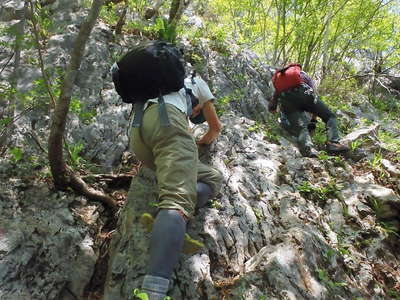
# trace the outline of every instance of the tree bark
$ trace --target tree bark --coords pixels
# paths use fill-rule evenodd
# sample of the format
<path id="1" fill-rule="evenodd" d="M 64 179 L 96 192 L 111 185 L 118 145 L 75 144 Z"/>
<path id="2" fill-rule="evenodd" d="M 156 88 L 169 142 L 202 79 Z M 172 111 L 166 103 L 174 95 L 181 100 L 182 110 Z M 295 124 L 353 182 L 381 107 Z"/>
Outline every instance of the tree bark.
<path id="1" fill-rule="evenodd" d="M 128 0 L 125 0 L 125 3 L 124 8 L 120 16 L 116 25 L 115 32 L 115 34 L 120 35 L 122 32 L 122 28 L 125 23 L 127 11 L 128 11 L 129 4 Z"/>
<path id="2" fill-rule="evenodd" d="M 63 138 L 65 133 L 66 121 L 69 110 L 73 87 L 84 53 L 86 43 L 95 24 L 104 0 L 93 0 L 92 6 L 87 20 L 81 26 L 72 51 L 70 61 L 67 66 L 65 76 L 61 86 L 61 92 L 53 114 L 48 147 L 48 155 L 51 171 L 56 188 L 64 190 L 70 187 L 77 191 L 86 195 L 89 199 L 98 200 L 107 204 L 115 209 L 117 206 L 114 200 L 110 197 L 89 187 L 82 179 L 69 168 L 64 159 L 63 154 Z"/>
<path id="3" fill-rule="evenodd" d="M 171 4 L 169 15 L 169 24 L 176 26 L 180 20 L 186 7 L 190 4 L 190 1 L 189 0 L 185 1 L 183 0 L 173 0 Z"/>

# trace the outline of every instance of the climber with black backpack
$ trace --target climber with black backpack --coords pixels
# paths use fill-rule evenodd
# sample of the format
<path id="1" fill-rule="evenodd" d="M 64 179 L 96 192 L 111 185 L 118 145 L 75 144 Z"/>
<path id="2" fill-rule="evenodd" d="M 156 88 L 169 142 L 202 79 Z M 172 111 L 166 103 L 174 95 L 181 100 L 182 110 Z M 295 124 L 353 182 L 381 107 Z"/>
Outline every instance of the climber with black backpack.
<path id="1" fill-rule="evenodd" d="M 273 76 L 272 81 L 275 91 L 268 105 L 269 111 L 276 112 L 278 101 L 282 112 L 290 125 L 291 131 L 297 138 L 299 149 L 303 156 L 312 157 L 317 157 L 318 153 L 315 149 L 311 139 L 309 129 L 315 129 L 316 117 L 320 117 L 326 125 L 327 131 L 327 138 L 326 149 L 328 153 L 333 154 L 341 153 L 349 151 L 348 147 L 339 143 L 339 133 L 336 116 L 320 99 L 317 94 L 314 82 L 307 73 L 301 70 L 301 64 L 291 64 L 281 69 L 276 70 Z M 311 113 L 311 123 L 308 122 L 309 118 L 305 115 L 305 111 Z"/>
<path id="2" fill-rule="evenodd" d="M 151 236 L 148 268 L 142 286 L 142 292 L 146 294 L 149 300 L 162 300 L 166 295 L 173 269 L 177 262 L 185 240 L 187 222 L 193 215 L 196 207 L 203 205 L 218 193 L 222 182 L 221 172 L 200 162 L 198 158 L 198 149 L 194 137 L 188 131 L 189 127 L 188 118 L 198 123 L 205 120 L 209 126 L 208 132 L 199 140 L 197 144 L 211 144 L 218 136 L 222 127 L 213 104 L 214 97 L 205 81 L 198 76 L 185 77 L 185 70 L 181 52 L 171 44 L 159 41 L 141 43 L 128 53 L 111 68 L 112 75 L 116 90 L 124 102 L 135 104 L 135 114 L 132 126 L 130 147 L 142 163 L 155 171 L 159 190 L 158 214 L 154 220 L 146 213 L 141 218 L 149 217 L 151 222 Z"/>

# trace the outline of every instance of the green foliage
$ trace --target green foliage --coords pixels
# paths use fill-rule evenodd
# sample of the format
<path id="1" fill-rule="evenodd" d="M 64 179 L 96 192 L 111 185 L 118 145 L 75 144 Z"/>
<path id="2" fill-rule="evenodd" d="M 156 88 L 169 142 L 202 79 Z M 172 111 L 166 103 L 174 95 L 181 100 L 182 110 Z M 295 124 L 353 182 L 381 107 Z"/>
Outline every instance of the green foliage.
<path id="1" fill-rule="evenodd" d="M 70 152 L 71 165 L 75 167 L 80 167 L 85 160 L 84 159 L 81 155 L 81 153 L 84 148 L 84 144 L 82 143 L 76 143 L 78 144 L 68 145 L 69 154 Z"/>
<path id="2" fill-rule="evenodd" d="M 98 113 L 94 110 L 85 110 L 83 109 L 81 101 L 77 98 L 72 98 L 70 104 L 70 110 L 71 112 L 76 114 L 83 123 L 87 125 L 93 122 L 94 121 L 97 114 Z"/>
<path id="3" fill-rule="evenodd" d="M 316 269 L 319 280 L 326 286 L 331 289 L 339 288 L 342 287 L 347 286 L 347 283 L 343 282 L 336 282 L 331 280 L 327 270 L 323 269 Z"/>
<path id="4" fill-rule="evenodd" d="M 144 292 L 141 292 L 137 289 L 136 289 L 133 291 L 133 295 L 137 298 L 141 300 L 149 300 L 149 299 L 148 295 Z"/>
<path id="5" fill-rule="evenodd" d="M 400 292 L 398 290 L 392 289 L 388 291 L 387 294 L 390 297 L 395 300 L 400 300 Z"/>
<path id="6" fill-rule="evenodd" d="M 243 95 L 243 91 L 240 89 L 236 89 L 231 93 L 221 97 L 218 100 L 215 104 L 216 111 L 218 116 L 219 116 L 223 115 L 231 102 L 234 102 L 239 100 L 242 99 Z"/>
<path id="7" fill-rule="evenodd" d="M 321 187 L 317 186 L 314 186 L 307 181 L 304 181 L 303 183 L 297 186 L 297 189 L 304 198 L 314 200 L 312 201 L 316 201 L 321 205 L 325 205 L 326 201 L 330 198 L 339 198 L 339 195 L 340 196 L 338 187 L 334 181 L 331 181 L 327 184 Z"/>
<path id="8" fill-rule="evenodd" d="M 381 129 L 378 132 L 378 139 L 383 143 L 384 143 L 388 150 L 398 153 L 400 153 L 400 141 L 399 136 L 391 132 L 385 131 Z"/>
<path id="9" fill-rule="evenodd" d="M 374 212 L 376 216 L 378 221 L 377 222 L 380 227 L 389 235 L 394 235 L 398 237 L 400 237 L 398 230 L 397 223 L 394 221 L 383 221 L 380 219 L 384 216 L 385 212 L 385 208 L 383 203 L 381 200 L 374 197 L 370 197 L 369 199 L 368 197 L 368 203 Z"/>
<path id="10" fill-rule="evenodd" d="M 274 122 L 270 122 L 265 124 L 263 134 L 264 132 L 264 139 L 276 144 L 280 144 L 280 127 L 279 129 L 277 120 Z"/>
<path id="11" fill-rule="evenodd" d="M 249 45 L 258 52 L 269 57 L 273 65 L 293 61 L 302 63 L 306 71 L 314 71 L 321 63 L 333 72 L 341 68 L 345 57 L 351 58 L 358 54 L 361 48 L 369 53 L 377 54 L 381 68 L 393 66 L 400 58 L 400 26 L 398 20 L 398 10 L 394 9 L 396 1 L 365 0 L 361 2 L 357 0 L 314 0 L 306 1 L 302 0 L 286 1 L 256 0 L 210 0 L 202 7 L 203 13 L 206 17 L 206 23 L 201 29 L 206 37 L 217 36 L 222 29 L 224 35 L 234 40 L 235 43 Z"/>
<path id="12" fill-rule="evenodd" d="M 134 289 L 133 294 L 136 298 L 135 299 L 145 300 L 149 300 L 149 298 L 147 294 L 148 293 L 142 292 L 138 289 Z M 174 300 L 171 297 L 167 296 L 162 300 Z"/>
<path id="13" fill-rule="evenodd" d="M 253 208 L 253 211 L 256 217 L 257 221 L 257 223 L 260 223 L 265 217 L 262 210 L 259 208 Z"/>
<path id="14" fill-rule="evenodd" d="M 12 147 L 14 148 L 9 149 L 9 151 L 11 155 L 11 161 L 14 163 L 18 163 L 23 157 L 23 150 L 21 148 L 17 147 Z"/>
<path id="15" fill-rule="evenodd" d="M 118 22 L 119 16 L 116 9 L 118 4 L 115 4 L 111 2 L 106 5 L 103 6 L 100 12 L 99 18 L 104 22 L 111 25 L 114 25 Z"/>
<path id="16" fill-rule="evenodd" d="M 248 128 L 249 133 L 250 132 L 253 132 L 258 131 L 264 127 L 260 124 L 256 122 L 256 123 Z"/>
<path id="17" fill-rule="evenodd" d="M 12 123 L 13 119 L 10 117 L 2 117 L 4 118 L 0 119 L 0 130 L 6 127 Z"/>
<path id="18" fill-rule="evenodd" d="M 325 145 L 326 141 L 327 141 L 325 128 L 325 124 L 322 124 L 322 122 L 318 122 L 316 128 L 314 135 L 312 137 L 313 142 L 317 145 L 321 146 Z"/>
<path id="19" fill-rule="evenodd" d="M 177 35 L 176 28 L 176 26 L 172 24 L 168 23 L 168 21 L 164 18 L 157 17 L 154 25 L 151 29 L 155 32 L 156 32 L 158 39 L 160 39 L 171 43 L 175 43 Z"/>
<path id="20" fill-rule="evenodd" d="M 349 146 L 350 146 L 350 150 L 353 151 L 360 148 L 362 144 L 363 144 L 367 141 L 364 139 L 355 139 L 357 140 L 352 141 Z"/>
<path id="21" fill-rule="evenodd" d="M 223 207 L 222 203 L 220 201 L 213 199 L 209 202 L 211 203 L 211 207 L 218 210 L 221 210 Z"/>
<path id="22" fill-rule="evenodd" d="M 377 152 L 375 152 L 373 156 L 369 161 L 370 166 L 374 169 L 379 170 L 381 168 L 382 162 L 383 157 L 381 152 L 379 151 Z"/>

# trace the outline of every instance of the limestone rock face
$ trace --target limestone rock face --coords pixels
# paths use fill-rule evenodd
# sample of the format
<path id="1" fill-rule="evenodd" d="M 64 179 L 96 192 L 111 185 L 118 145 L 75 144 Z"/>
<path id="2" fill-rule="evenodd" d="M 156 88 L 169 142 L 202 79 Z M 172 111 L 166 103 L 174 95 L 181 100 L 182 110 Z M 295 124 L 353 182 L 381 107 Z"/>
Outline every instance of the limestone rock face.
<path id="1" fill-rule="evenodd" d="M 88 214 L 90 206 L 85 207 L 86 201 L 63 193 L 54 193 L 46 185 L 38 183 L 32 184 L 14 178 L 7 180 L 3 175 L 1 181 L 0 204 L 0 212 L 1 216 L 0 225 L 0 298 L 5 300 L 58 299 L 81 299 L 85 288 L 91 279 L 98 256 L 94 251 L 94 233 L 88 223 L 82 222 L 81 212 L 86 211 L 86 219 L 92 223 L 96 223 L 96 215 Z"/>
<path id="2" fill-rule="evenodd" d="M 168 294 L 175 300 L 270 299 L 364 299 L 383 300 L 399 293 L 400 276 L 398 251 L 400 226 L 399 169 L 396 154 L 386 142 L 380 130 L 386 130 L 394 140 L 400 136 L 398 126 L 380 118 L 366 101 L 348 111 L 339 111 L 340 120 L 354 130 L 342 139 L 360 154 L 344 158 L 321 155 L 318 159 L 302 158 L 292 139 L 278 127 L 278 118 L 267 111 L 268 98 L 272 95 L 271 69 L 252 53 L 232 44 L 216 51 L 213 43 L 202 38 L 192 50 L 207 60 L 202 75 L 212 87 L 223 126 L 222 134 L 215 143 L 200 150 L 202 161 L 219 169 L 223 173 L 224 182 L 220 193 L 189 222 L 189 235 L 205 243 L 205 248 L 192 256 L 182 255 L 174 274 Z M 137 222 L 143 212 L 156 213 L 157 187 L 153 172 L 143 168 L 133 180 L 125 204 L 121 209 L 108 252 L 104 253 L 97 240 L 109 216 L 101 205 L 89 202 L 72 193 L 52 191 L 47 168 L 47 155 L 40 149 L 46 147 L 49 131 L 48 105 L 39 105 L 25 111 L 19 103 L 16 108 L 17 118 L 11 140 L 13 149 L 23 153 L 9 151 L 0 157 L 0 300 L 59 300 L 86 299 L 94 278 L 102 272 L 106 282 L 98 281 L 98 298 L 113 300 L 129 299 L 134 288 L 140 287 L 148 259 L 149 234 Z M 122 103 L 114 90 L 109 71 L 115 57 L 124 52 L 135 39 L 124 39 L 114 42 L 111 28 L 99 21 L 93 31 L 74 87 L 73 106 L 68 118 L 66 140 L 72 150 L 81 148 L 80 156 L 104 172 L 114 170 L 128 149 L 130 106 Z M 46 70 L 55 83 L 69 59 L 69 53 L 80 24 L 87 12 L 82 1 L 47 1 L 54 23 L 43 54 Z M 38 102 L 48 104 L 48 96 L 38 92 L 38 81 L 42 76 L 39 66 L 30 62 L 38 58 L 36 49 L 24 49 L 18 73 L 17 87 L 22 96 L 34 91 Z M 13 39 L 9 36 L 1 36 L 4 51 L 0 51 L 1 81 L 6 83 L 13 72 L 12 49 Z M 20 0 L 0 2 L 0 23 L 11 26 L 20 21 L 22 8 Z M 205 132 L 205 125 L 191 128 L 197 138 Z M 104 271 L 97 266 L 105 257 L 109 257 Z M 6 109 L 0 102 L 0 115 Z M 364 125 L 365 120 L 375 122 Z"/>

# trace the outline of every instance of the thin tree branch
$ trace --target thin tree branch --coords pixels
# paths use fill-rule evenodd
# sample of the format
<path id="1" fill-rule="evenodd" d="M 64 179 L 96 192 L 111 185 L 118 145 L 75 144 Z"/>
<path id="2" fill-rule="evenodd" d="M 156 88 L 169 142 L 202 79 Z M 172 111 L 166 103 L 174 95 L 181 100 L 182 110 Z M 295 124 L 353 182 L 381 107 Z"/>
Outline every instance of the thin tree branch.
<path id="1" fill-rule="evenodd" d="M 53 92 L 51 91 L 50 84 L 50 80 L 46 72 L 44 67 L 44 63 L 42 51 L 40 43 L 39 33 L 38 27 L 38 23 L 35 16 L 35 12 L 34 5 L 32 1 L 33 0 L 29 0 L 29 2 L 31 10 L 31 21 L 37 49 L 38 50 L 39 64 L 44 81 L 45 86 L 50 98 L 51 102 L 51 106 L 53 109 L 56 105 L 55 98 Z"/>
<path id="2" fill-rule="evenodd" d="M 15 53 L 13 53 L 9 59 L 3 67 L 1 71 L 0 72 L 0 76 L 2 73 L 8 65 L 14 56 Z"/>

